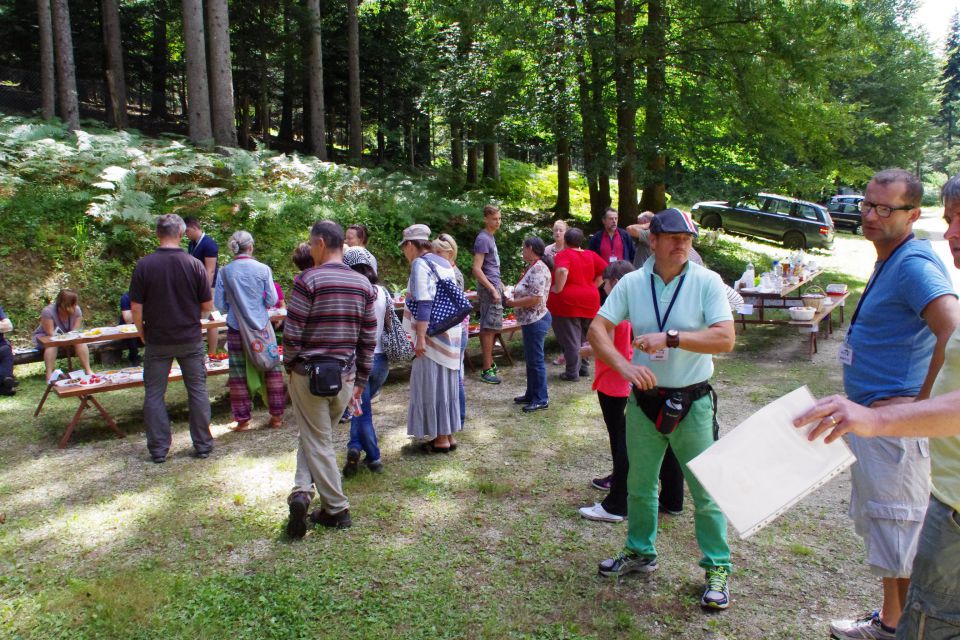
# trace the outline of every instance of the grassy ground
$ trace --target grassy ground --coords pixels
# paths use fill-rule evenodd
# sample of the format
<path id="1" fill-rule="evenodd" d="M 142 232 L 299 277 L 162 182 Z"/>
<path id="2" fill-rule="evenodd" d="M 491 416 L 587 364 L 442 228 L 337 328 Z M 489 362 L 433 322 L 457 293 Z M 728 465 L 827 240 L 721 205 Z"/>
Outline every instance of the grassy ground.
<path id="1" fill-rule="evenodd" d="M 551 409 L 525 416 L 509 400 L 524 389 L 523 365 L 504 368 L 505 383 L 497 388 L 468 381 L 469 420 L 457 453 L 429 456 L 410 451 L 405 434 L 406 384 L 402 376 L 388 384 L 374 410 L 387 470 L 381 477 L 365 473 L 345 483 L 355 527 L 345 531 L 313 531 L 293 544 L 282 534 L 296 451 L 296 425 L 232 434 L 224 377 L 210 379 L 217 449 L 208 461 L 190 459 L 184 391 L 176 384 L 168 394 L 175 429 L 174 446 L 166 465 L 150 464 L 141 432 L 142 390 L 111 393 L 104 401 L 129 437 L 117 440 L 92 417 L 83 422 L 68 450 L 56 450 L 56 442 L 76 405 L 53 398 L 36 421 L 30 417 L 43 387 L 38 367 L 22 370 L 22 392 L 0 402 L 0 624 L 6 638 L 306 638 L 323 637 L 378 638 L 821 638 L 831 617 L 857 614 L 876 603 L 877 589 L 861 562 L 862 548 L 845 515 L 849 487 L 845 475 L 827 486 L 747 542 L 730 532 L 735 568 L 732 609 L 719 614 L 703 614 L 697 605 L 702 583 L 690 504 L 680 517 L 663 517 L 659 537 L 660 569 L 648 579 L 604 580 L 596 576 L 596 562 L 619 550 L 626 527 L 582 521 L 575 509 L 600 498 L 588 480 L 609 470 L 609 451 L 599 409 L 587 382 L 565 384 L 550 367 Z M 817 395 L 840 390 L 839 368 L 832 357 L 839 339 L 825 340 L 813 363 L 806 359 L 803 338 L 790 328 L 754 327 L 739 335 L 736 352 L 716 359 L 722 428 L 726 431 L 768 401 L 804 383 Z M 346 426 L 337 430 L 338 451 L 345 451 Z"/>

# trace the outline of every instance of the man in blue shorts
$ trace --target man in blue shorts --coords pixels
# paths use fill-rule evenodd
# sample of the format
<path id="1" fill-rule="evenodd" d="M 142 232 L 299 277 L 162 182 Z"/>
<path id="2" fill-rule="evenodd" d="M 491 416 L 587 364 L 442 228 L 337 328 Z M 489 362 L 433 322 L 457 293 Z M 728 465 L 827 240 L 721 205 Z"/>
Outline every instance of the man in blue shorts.
<path id="1" fill-rule="evenodd" d="M 852 317 L 844 344 L 838 355 L 843 367 L 844 389 L 851 402 L 874 408 L 927 398 L 944 359 L 944 349 L 960 318 L 960 309 L 947 270 L 927 241 L 916 239 L 911 229 L 921 214 L 922 184 L 908 171 L 891 169 L 878 172 L 869 182 L 861 206 L 863 235 L 874 244 L 879 259 Z M 905 603 L 920 531 L 929 496 L 930 463 L 927 439 L 915 437 L 862 438 L 852 434 L 847 441 L 858 461 L 851 469 L 852 492 L 849 513 L 865 543 L 866 559 L 872 573 L 882 579 L 882 608 L 855 620 L 836 620 L 829 626 L 833 639 L 893 639 Z"/>
<path id="2" fill-rule="evenodd" d="M 930 400 L 867 409 L 840 396 L 834 396 L 820 400 L 814 409 L 796 420 L 797 427 L 819 421 L 808 437 L 813 440 L 829 430 L 826 441 L 830 442 L 849 432 L 861 438 L 884 436 L 929 437 L 932 488 L 911 573 L 911 579 L 903 614 L 896 631 L 897 640 L 944 640 L 960 638 L 960 422 L 956 419 L 960 406 L 960 331 L 955 331 L 947 345 L 943 364 L 932 390 Z M 955 267 L 960 268 L 960 174 L 946 182 L 941 192 L 948 229 L 944 236 L 950 247 Z M 875 625 L 862 627 L 867 632 L 872 632 Z"/>
<path id="3" fill-rule="evenodd" d="M 595 355 L 633 384 L 633 401 L 628 403 L 626 415 L 626 441 L 630 472 L 628 476 L 628 531 L 624 550 L 615 557 L 599 562 L 600 576 L 619 577 L 631 573 L 650 573 L 657 568 L 656 540 L 658 511 L 658 476 L 668 443 L 678 459 L 695 504 L 695 532 L 702 554 L 700 564 L 706 571 L 706 584 L 700 603 L 705 608 L 724 609 L 729 606 L 728 578 L 731 566 L 724 514 L 685 465 L 716 441 L 715 396 L 709 384 L 713 371 L 712 354 L 732 351 L 735 343 L 734 325 L 721 276 L 689 261 L 689 253 L 696 230 L 688 215 L 674 208 L 656 213 L 650 227 L 652 256 L 640 270 L 625 275 L 613 288 L 587 332 Z M 630 363 L 616 349 L 608 334 L 624 319 L 632 323 L 635 350 Z"/>

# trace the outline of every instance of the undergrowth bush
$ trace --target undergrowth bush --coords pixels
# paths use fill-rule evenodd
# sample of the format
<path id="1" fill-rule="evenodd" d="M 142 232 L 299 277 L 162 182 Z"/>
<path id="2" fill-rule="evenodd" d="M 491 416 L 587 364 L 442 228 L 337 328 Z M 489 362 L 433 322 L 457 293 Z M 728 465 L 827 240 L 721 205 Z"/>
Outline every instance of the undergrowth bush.
<path id="1" fill-rule="evenodd" d="M 505 158 L 501 163 L 502 181 L 464 191 L 461 177 L 446 168 L 432 173 L 411 174 L 333 164 L 308 156 L 281 154 L 262 148 L 251 151 L 234 149 L 221 153 L 198 150 L 176 135 L 148 139 L 135 131 L 119 132 L 92 128 L 72 133 L 49 123 L 18 117 L 0 117 L 0 261 L 7 290 L 0 297 L 0 304 L 16 321 L 18 338 L 25 338 L 40 310 L 62 285 L 79 288 L 87 324 L 114 323 L 120 294 L 126 290 L 135 260 L 154 249 L 153 222 L 157 215 L 172 212 L 200 217 L 207 232 L 225 249 L 228 235 L 241 228 L 254 234 L 256 257 L 273 267 L 279 283 L 286 288 L 295 271 L 289 257 L 297 243 L 306 239 L 311 225 L 318 219 L 332 219 L 344 226 L 359 222 L 370 228 L 370 248 L 380 263 L 382 280 L 395 288 L 405 288 L 409 268 L 397 244 L 405 227 L 415 223 L 427 224 L 435 234 L 449 232 L 459 243 L 458 265 L 474 287 L 471 269 L 473 240 L 483 225 L 482 206 L 493 201 L 502 207 L 504 224 L 497 238 L 505 284 L 515 283 L 523 270 L 519 252 L 524 238 L 534 232 L 549 241 L 550 208 L 556 199 L 556 167 L 536 167 Z M 571 173 L 571 205 L 576 216 L 589 217 L 588 196 L 583 178 Z"/>

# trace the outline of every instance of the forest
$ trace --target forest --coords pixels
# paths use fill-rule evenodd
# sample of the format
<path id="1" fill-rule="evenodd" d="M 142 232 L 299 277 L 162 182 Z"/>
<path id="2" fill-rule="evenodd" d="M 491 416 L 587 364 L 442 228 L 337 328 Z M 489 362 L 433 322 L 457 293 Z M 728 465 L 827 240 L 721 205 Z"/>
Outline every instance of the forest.
<path id="1" fill-rule="evenodd" d="M 734 197 L 760 188 L 818 200 L 845 186 L 859 188 L 874 170 L 892 165 L 911 168 L 933 184 L 957 170 L 954 113 L 960 97 L 960 18 L 954 14 L 946 46 L 938 51 L 910 21 L 915 4 L 908 0 L 480 0 L 470 3 L 445 0 L 0 0 L 0 109 L 60 118 L 70 130 L 87 118 L 152 135 L 181 134 L 198 146 L 295 151 L 333 162 L 421 172 L 444 168 L 467 189 L 499 181 L 501 158 L 557 166 L 557 195 L 549 210 L 555 218 L 570 216 L 570 171 L 585 178 L 593 221 L 612 203 L 626 220 L 642 209 L 660 209 L 670 200 Z"/>

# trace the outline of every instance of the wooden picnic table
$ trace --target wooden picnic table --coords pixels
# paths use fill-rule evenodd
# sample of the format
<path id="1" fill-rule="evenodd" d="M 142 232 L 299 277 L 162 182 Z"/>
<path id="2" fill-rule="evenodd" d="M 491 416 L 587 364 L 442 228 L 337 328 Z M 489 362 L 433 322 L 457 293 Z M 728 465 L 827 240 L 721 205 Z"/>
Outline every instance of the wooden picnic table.
<path id="1" fill-rule="evenodd" d="M 145 386 L 141 377 L 117 382 L 109 382 L 96 386 L 86 387 L 78 384 L 68 385 L 49 384 L 41 402 L 36 411 L 34 417 L 38 415 L 51 388 L 59 398 L 79 398 L 79 406 L 66 428 L 65 431 L 57 446 L 62 449 L 66 447 L 73 432 L 84 413 L 91 405 L 97 409 L 106 424 L 120 439 L 127 435 L 119 429 L 114 419 L 98 400 L 93 395 Z M 224 364 L 207 365 L 207 376 L 227 374 L 230 368 Z M 168 377 L 169 381 L 182 380 L 182 372 L 178 369 L 172 369 Z"/>
<path id="2" fill-rule="evenodd" d="M 779 292 L 764 292 L 741 289 L 739 292 L 746 302 L 752 303 L 757 314 L 757 319 L 747 319 L 743 313 L 740 319 L 741 325 L 752 324 L 779 324 L 783 322 L 765 319 L 765 309 L 784 309 L 802 302 L 800 291 L 802 287 L 807 286 L 823 273 L 823 269 L 818 269 L 806 278 L 794 284 L 785 284 Z"/>

